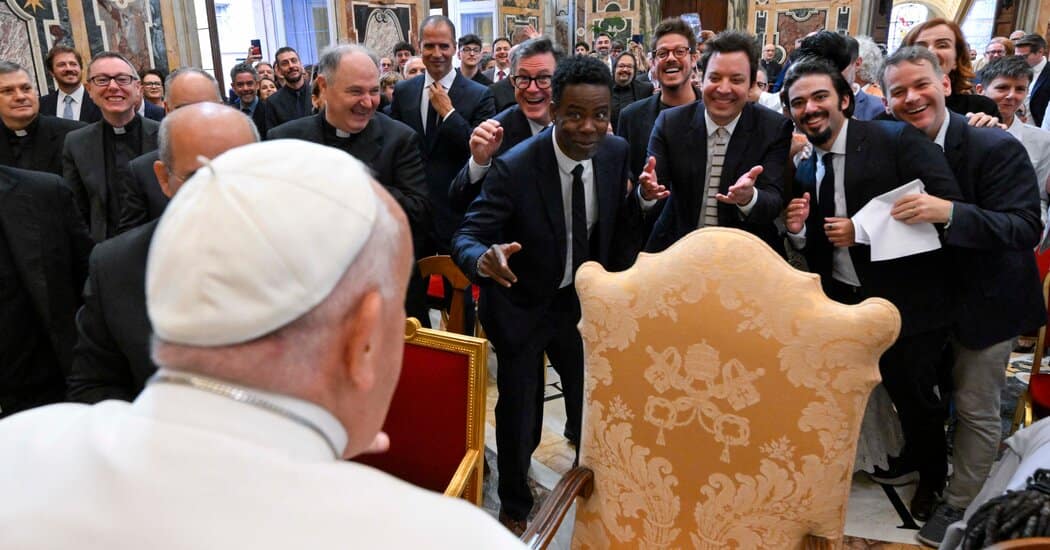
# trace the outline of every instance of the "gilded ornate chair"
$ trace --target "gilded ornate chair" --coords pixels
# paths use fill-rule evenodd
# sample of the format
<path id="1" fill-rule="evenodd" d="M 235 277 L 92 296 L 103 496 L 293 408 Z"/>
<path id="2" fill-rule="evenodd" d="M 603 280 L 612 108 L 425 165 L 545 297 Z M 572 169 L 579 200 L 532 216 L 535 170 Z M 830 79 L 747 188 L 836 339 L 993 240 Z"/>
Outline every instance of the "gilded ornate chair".
<path id="1" fill-rule="evenodd" d="M 1050 375 L 1040 372 L 1042 362 L 1045 355 L 1047 326 L 1045 325 L 1039 329 L 1033 355 L 1032 364 L 1028 386 L 1024 392 L 1019 396 L 1011 429 L 1011 433 L 1020 428 L 1028 426 L 1037 420 L 1050 415 Z M 1050 275 L 1043 278 L 1043 295 L 1045 303 L 1050 304 Z"/>
<path id="2" fill-rule="evenodd" d="M 695 231 L 659 255 L 642 254 L 633 268 L 621 273 L 607 273 L 596 263 L 584 264 L 575 277 L 583 314 L 580 326 L 585 348 L 585 408 L 579 467 L 564 477 L 522 538 L 538 547 L 546 546 L 566 506 L 578 495 L 573 548 L 788 548 L 841 546 L 857 438 L 869 391 L 879 382 L 878 358 L 896 340 L 901 322 L 897 310 L 886 300 L 871 299 L 852 307 L 833 302 L 822 293 L 817 276 L 793 269 L 758 238 L 734 229 L 712 228 Z"/>
<path id="3" fill-rule="evenodd" d="M 448 281 L 452 293 L 448 309 L 441 311 L 442 321 L 445 330 L 456 333 L 476 336 L 484 338 L 484 334 L 477 320 L 477 315 L 474 316 L 474 326 L 468 329 L 466 323 L 464 293 L 474 291 L 471 282 L 448 255 L 436 255 L 420 259 L 417 263 L 421 275 L 435 285 L 435 277 Z M 437 284 L 440 292 L 444 291 L 443 285 Z"/>
<path id="4" fill-rule="evenodd" d="M 383 454 L 359 456 L 355 460 L 372 466 L 418 486 L 470 501 L 480 506 L 482 502 L 482 469 L 484 462 L 484 429 L 487 340 L 441 331 L 422 328 L 416 319 L 410 317 L 406 322 L 403 367 L 383 429 L 391 438 L 391 449 Z"/>

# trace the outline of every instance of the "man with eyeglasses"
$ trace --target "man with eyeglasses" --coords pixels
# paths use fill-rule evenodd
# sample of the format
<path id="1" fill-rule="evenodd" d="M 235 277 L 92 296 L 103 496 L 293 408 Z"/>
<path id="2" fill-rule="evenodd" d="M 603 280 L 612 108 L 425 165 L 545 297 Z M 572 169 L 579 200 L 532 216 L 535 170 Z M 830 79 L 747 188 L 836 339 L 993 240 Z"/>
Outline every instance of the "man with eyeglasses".
<path id="1" fill-rule="evenodd" d="M 660 183 L 670 191 L 646 247 L 649 252 L 660 252 L 696 228 L 715 226 L 737 228 L 753 233 L 783 255 L 783 239 L 774 223 L 783 208 L 784 178 L 791 144 L 791 123 L 783 116 L 747 102 L 759 65 L 759 48 L 754 36 L 744 32 L 726 31 L 709 41 L 701 59 L 703 101 L 661 113 L 654 126 L 649 147 L 649 155 L 655 158 L 655 171 L 660 177 Z"/>
<path id="2" fill-rule="evenodd" d="M 482 42 L 479 36 L 475 34 L 468 34 L 461 37 L 458 42 L 459 50 L 457 55 L 460 61 L 459 72 L 464 76 L 486 87 L 492 85 L 493 81 L 484 74 L 479 65 L 481 58 Z"/>
<path id="3" fill-rule="evenodd" d="M 76 315 L 77 341 L 73 354 L 73 364 L 67 379 L 68 398 L 72 401 L 91 404 L 112 399 L 133 401 L 157 369 L 150 355 L 151 324 L 146 311 L 145 289 L 147 256 L 159 219 L 153 220 L 100 244 L 93 250 L 89 261 L 88 278 L 83 291 L 84 303 Z M 217 83 L 205 79 L 200 68 L 182 68 L 169 76 L 168 99 L 189 100 L 195 89 L 208 93 L 198 102 L 182 104 L 170 111 L 161 125 L 158 153 L 149 167 L 155 174 L 153 182 L 166 198 L 171 198 L 204 162 L 232 148 L 259 141 L 258 131 L 248 117 L 219 101 Z"/>
<path id="4" fill-rule="evenodd" d="M 40 111 L 37 91 L 26 68 L 11 62 L 0 60 L 0 164 L 23 169 L 48 172 L 61 176 L 63 171 L 61 153 L 66 134 L 83 126 L 83 122 L 42 115 Z"/>
<path id="5" fill-rule="evenodd" d="M 140 83 L 137 72 L 129 61 L 117 52 L 102 52 L 96 56 L 88 66 L 88 91 L 102 112 L 102 120 L 69 133 L 66 138 L 63 154 L 63 173 L 67 184 L 72 190 L 78 206 L 88 225 L 91 236 L 97 243 L 117 234 L 123 203 L 122 192 L 130 175 L 128 167 L 131 160 L 157 148 L 158 123 L 138 115 L 137 110 L 141 95 Z"/>
<path id="6" fill-rule="evenodd" d="M 129 165 L 130 178 L 126 180 L 122 194 L 123 200 L 120 221 L 117 232 L 122 233 L 160 217 L 169 202 L 169 197 L 164 194 L 156 176 L 155 165 L 159 158 L 159 150 L 153 150 L 132 160 Z M 197 67 L 182 67 L 167 76 L 165 88 L 165 108 L 168 114 L 188 105 L 204 102 L 222 103 L 222 99 L 217 82 L 212 75 Z"/>
<path id="7" fill-rule="evenodd" d="M 618 119 L 623 108 L 630 104 L 651 96 L 653 92 L 652 84 L 636 79 L 638 62 L 634 54 L 630 52 L 626 52 L 619 55 L 616 59 L 613 73 L 614 79 L 614 86 L 612 91 L 611 122 L 614 132 L 617 127 Z"/>
<path id="8" fill-rule="evenodd" d="M 650 46 L 652 53 L 653 77 L 659 85 L 657 92 L 649 97 L 626 106 L 620 114 L 616 133 L 630 144 L 629 165 L 632 174 L 641 174 L 646 164 L 650 138 L 657 116 L 666 109 L 696 102 L 702 97 L 700 89 L 692 85 L 691 78 L 695 69 L 696 53 L 696 37 L 688 23 L 677 17 L 664 20 L 655 28 Z M 646 212 L 646 238 L 659 214 L 660 203 Z"/>
<path id="9" fill-rule="evenodd" d="M 755 86 L 752 90 L 749 99 L 752 103 L 756 103 L 779 114 L 783 114 L 783 108 L 781 104 L 779 95 L 770 93 L 767 91 L 769 87 L 769 81 L 768 74 L 763 66 L 759 66 L 756 76 Z"/>

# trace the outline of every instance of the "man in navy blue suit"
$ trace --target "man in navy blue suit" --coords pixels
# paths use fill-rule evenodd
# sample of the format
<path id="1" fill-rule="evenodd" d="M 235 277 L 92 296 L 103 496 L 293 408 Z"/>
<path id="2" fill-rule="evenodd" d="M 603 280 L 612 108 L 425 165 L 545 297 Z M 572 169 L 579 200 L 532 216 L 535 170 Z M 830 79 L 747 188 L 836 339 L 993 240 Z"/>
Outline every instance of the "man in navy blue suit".
<path id="1" fill-rule="evenodd" d="M 604 63 L 593 58 L 577 56 L 566 59 L 553 74 L 551 112 L 554 125 L 494 159 L 478 197 L 471 205 L 453 241 L 453 255 L 461 270 L 482 286 L 479 314 L 498 355 L 496 423 L 501 521 L 515 532 L 522 532 L 534 501 L 526 481 L 531 457 L 540 440 L 543 400 L 542 358 L 545 353 L 560 366 L 567 413 L 567 431 L 579 434 L 582 410 L 582 342 L 577 327 L 581 312 L 574 286 L 574 271 L 585 260 L 595 260 L 611 271 L 628 268 L 640 244 L 640 214 L 637 193 L 628 188 L 628 144 L 620 138 L 608 134 L 612 78 Z M 642 193 L 649 196 L 653 188 L 645 185 Z"/>
<path id="2" fill-rule="evenodd" d="M 954 258 L 954 275 L 944 283 L 953 285 L 956 313 L 950 341 L 956 359 L 951 374 L 953 383 L 952 396 L 957 418 L 953 449 L 954 472 L 941 501 L 916 537 L 926 545 L 938 546 L 948 526 L 959 519 L 980 490 L 997 455 L 1001 436 L 1000 395 L 1005 383 L 1005 370 L 1016 336 L 1034 331 L 1046 321 L 1033 249 L 1041 236 L 1040 204 L 1035 172 L 1022 144 L 999 128 L 973 128 L 961 115 L 950 113 L 944 105 L 951 85 L 933 54 L 921 47 L 902 48 L 886 59 L 880 79 L 893 116 L 921 130 L 928 138 L 941 146 L 958 183 L 963 199 L 951 201 L 929 195 L 913 195 L 902 198 L 893 208 L 893 216 L 908 223 L 944 223 L 944 240 Z"/>
<path id="3" fill-rule="evenodd" d="M 751 34 L 728 30 L 707 43 L 700 63 L 703 68 L 702 101 L 663 111 L 658 117 L 651 135 L 648 154 L 655 158 L 655 168 L 661 183 L 671 190 L 645 248 L 651 252 L 661 251 L 695 229 L 713 225 L 743 229 L 756 235 L 783 255 L 783 240 L 773 222 L 782 212 L 785 169 L 789 160 L 792 124 L 781 115 L 748 102 L 748 96 L 756 77 L 759 60 L 758 44 Z"/>
<path id="4" fill-rule="evenodd" d="M 421 136 L 433 223 L 429 241 L 422 255 L 434 253 L 448 254 L 452 235 L 462 218 L 452 207 L 449 198 L 450 183 L 469 158 L 470 151 L 468 143 L 473 128 L 496 113 L 488 89 L 453 70 L 452 59 L 456 52 L 455 25 L 445 16 L 430 16 L 423 20 L 420 29 L 421 56 L 426 69 L 424 74 L 396 84 L 390 114 L 395 119 L 413 128 Z"/>

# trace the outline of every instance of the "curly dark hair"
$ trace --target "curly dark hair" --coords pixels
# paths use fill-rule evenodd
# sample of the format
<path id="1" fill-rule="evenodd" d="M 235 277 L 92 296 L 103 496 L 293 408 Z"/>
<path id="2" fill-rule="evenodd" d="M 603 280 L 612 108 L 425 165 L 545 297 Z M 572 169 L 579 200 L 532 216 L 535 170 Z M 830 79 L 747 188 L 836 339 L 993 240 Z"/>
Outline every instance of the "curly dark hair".
<path id="1" fill-rule="evenodd" d="M 855 97 L 851 86 L 846 80 L 841 71 L 831 64 L 832 62 L 823 57 L 810 55 L 799 58 L 788 70 L 781 89 L 781 101 L 785 108 L 785 113 L 790 113 L 790 99 L 789 92 L 791 87 L 803 76 L 814 75 L 824 75 L 830 78 L 835 89 L 840 98 L 849 97 L 849 104 L 842 112 L 847 118 L 852 117 L 855 107 Z"/>
<path id="2" fill-rule="evenodd" d="M 557 67 L 553 76 L 551 88 L 552 92 L 552 102 L 558 105 L 567 86 L 579 84 L 593 84 L 607 87 L 611 92 L 613 85 L 612 73 L 604 63 L 595 58 L 587 56 L 572 56 L 566 58 Z"/>

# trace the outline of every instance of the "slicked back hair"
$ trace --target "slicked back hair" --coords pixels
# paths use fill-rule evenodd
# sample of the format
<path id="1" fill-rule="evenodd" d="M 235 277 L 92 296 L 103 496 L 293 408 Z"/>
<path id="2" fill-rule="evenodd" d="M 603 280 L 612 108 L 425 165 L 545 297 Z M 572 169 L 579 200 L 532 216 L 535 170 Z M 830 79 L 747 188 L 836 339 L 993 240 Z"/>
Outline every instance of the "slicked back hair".
<path id="1" fill-rule="evenodd" d="M 855 107 L 855 98 L 852 87 L 839 70 L 832 65 L 830 61 L 822 57 L 812 56 L 806 56 L 793 63 L 785 76 L 781 92 L 781 102 L 790 113 L 790 88 L 803 77 L 814 75 L 823 75 L 829 77 L 837 94 L 840 98 L 849 97 L 849 103 L 842 113 L 848 118 L 852 117 Z"/>

